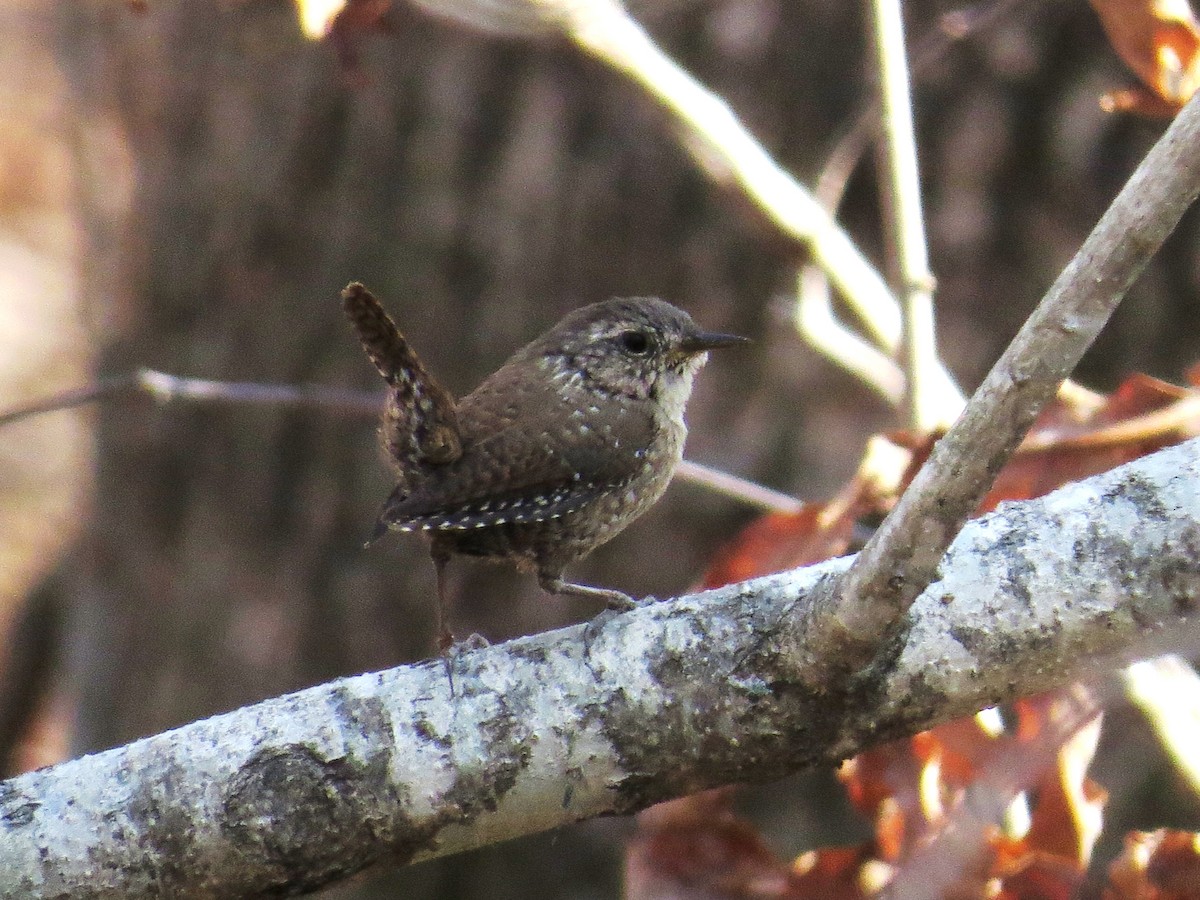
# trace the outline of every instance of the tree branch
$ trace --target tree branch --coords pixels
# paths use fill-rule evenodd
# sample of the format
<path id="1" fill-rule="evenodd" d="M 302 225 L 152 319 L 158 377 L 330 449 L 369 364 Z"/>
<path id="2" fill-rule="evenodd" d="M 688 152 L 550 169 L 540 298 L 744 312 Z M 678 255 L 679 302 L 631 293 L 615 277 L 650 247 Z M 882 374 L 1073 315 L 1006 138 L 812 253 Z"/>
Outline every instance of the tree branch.
<path id="1" fill-rule="evenodd" d="M 457 695 L 452 697 L 441 661 L 339 680 L 0 783 L 0 889 L 3 897 L 251 897 L 304 892 L 378 863 L 395 865 L 458 851 L 604 814 L 629 813 L 669 797 L 732 781 L 772 779 L 806 765 L 833 763 L 864 748 L 1000 702 L 1062 685 L 1148 645 L 1190 650 L 1200 583 L 1200 440 L 1193 440 L 1031 502 L 1011 504 L 966 526 L 944 558 L 937 581 L 914 603 L 902 637 L 848 688 L 813 683 L 813 674 L 825 670 L 798 615 L 821 580 L 846 568 L 846 559 L 647 606 L 623 615 L 459 655 L 454 661 Z"/>
<path id="2" fill-rule="evenodd" d="M 878 91 L 882 113 L 881 174 L 885 226 L 894 263 L 895 290 L 899 298 L 903 320 L 903 354 L 906 379 L 906 402 L 910 428 L 926 434 L 958 414 L 960 407 L 946 410 L 934 388 L 941 365 L 937 355 L 933 300 L 934 278 L 929 261 L 921 202 L 916 140 L 901 6 L 899 0 L 868 0 L 876 65 Z"/>

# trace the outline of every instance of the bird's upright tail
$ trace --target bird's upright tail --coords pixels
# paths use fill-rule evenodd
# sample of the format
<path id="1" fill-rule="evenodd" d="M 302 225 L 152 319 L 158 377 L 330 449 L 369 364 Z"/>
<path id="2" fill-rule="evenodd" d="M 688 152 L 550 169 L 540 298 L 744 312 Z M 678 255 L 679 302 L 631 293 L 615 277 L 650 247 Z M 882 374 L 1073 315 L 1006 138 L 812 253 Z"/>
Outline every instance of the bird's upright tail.
<path id="1" fill-rule="evenodd" d="M 380 432 L 382 443 L 402 482 L 407 474 L 427 464 L 439 465 L 452 462 L 461 456 L 462 449 L 454 396 L 429 373 L 375 296 L 360 283 L 355 282 L 348 285 L 341 293 L 344 312 L 353 325 L 368 356 L 390 388 L 381 421 Z"/>

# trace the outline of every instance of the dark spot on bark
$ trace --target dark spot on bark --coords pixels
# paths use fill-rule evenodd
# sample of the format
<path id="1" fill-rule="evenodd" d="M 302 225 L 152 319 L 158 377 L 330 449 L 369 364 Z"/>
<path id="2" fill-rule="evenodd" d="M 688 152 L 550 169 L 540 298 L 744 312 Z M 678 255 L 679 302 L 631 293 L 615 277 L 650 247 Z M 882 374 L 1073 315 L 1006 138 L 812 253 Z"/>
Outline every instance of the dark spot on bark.
<path id="1" fill-rule="evenodd" d="M 824 749 L 842 724 L 845 697 L 832 685 L 817 693 L 791 676 L 786 656 L 773 637 L 760 640 L 751 663 L 729 670 L 729 661 L 719 653 L 707 654 L 705 648 L 726 637 L 706 632 L 711 623 L 704 617 L 682 610 L 673 614 L 697 636 L 685 652 L 674 646 L 650 651 L 649 673 L 661 688 L 662 703 L 648 711 L 636 697 L 615 689 L 606 698 L 599 721 L 618 758 L 624 776 L 615 787 L 614 803 L 618 814 L 638 810 L 666 798 L 725 783 L 768 780 L 817 761 L 828 761 Z M 721 619 L 763 634 L 772 633 L 771 624 L 740 616 Z"/>
<path id="2" fill-rule="evenodd" d="M 1072 552 L 1072 561 L 1078 565 L 1091 564 L 1097 559 L 1097 538 L 1098 532 L 1096 522 L 1089 523 L 1087 535 L 1076 540 L 1073 545 Z"/>
<path id="3" fill-rule="evenodd" d="M 1136 627 L 1142 631 L 1148 631 L 1154 628 L 1159 624 L 1155 618 L 1147 613 L 1139 604 L 1129 604 L 1129 610 L 1130 616 Z M 1108 630 L 1115 630 L 1117 627 L 1109 615 L 1108 622 Z"/>
<path id="4" fill-rule="evenodd" d="M 364 697 L 353 694 L 342 686 L 331 691 L 331 698 L 338 716 L 346 729 L 355 734 L 360 735 L 371 745 L 389 753 L 394 748 L 389 719 L 383 702 L 377 697 Z"/>
<path id="5" fill-rule="evenodd" d="M 451 741 L 445 736 L 437 732 L 431 722 L 422 716 L 413 720 L 413 727 L 416 734 L 424 740 L 433 744 L 443 750 L 451 748 Z"/>
<path id="6" fill-rule="evenodd" d="M 1159 575 L 1164 595 L 1171 598 L 1175 613 L 1185 614 L 1195 610 L 1200 592 L 1200 534 L 1196 529 L 1186 529 L 1177 540 L 1178 547 L 1174 552 L 1164 553 L 1161 558 L 1161 570 Z"/>
<path id="7" fill-rule="evenodd" d="M 527 768 L 532 755 L 532 743 L 535 738 L 528 726 L 528 718 L 520 713 L 528 707 L 528 697 L 518 694 L 498 698 L 499 711 L 482 723 L 482 733 L 485 743 L 476 764 L 472 762 L 461 762 L 453 784 L 443 796 L 451 811 L 450 820 L 468 823 L 485 811 L 494 811 L 503 797 L 513 787 L 522 771 Z"/>
<path id="8" fill-rule="evenodd" d="M 1027 506 L 1006 506 L 1006 514 L 1013 526 L 996 541 L 996 549 L 1004 553 L 1004 569 L 1003 580 L 1006 586 L 1006 593 L 1028 610 L 1033 608 L 1034 600 L 1028 586 L 1036 571 L 1030 555 L 1040 555 L 1037 545 L 1031 545 L 1028 519 L 1033 515 L 1045 515 L 1041 510 L 1033 511 Z"/>
<path id="9" fill-rule="evenodd" d="M 546 647 L 535 643 L 522 643 L 508 647 L 508 652 L 510 656 L 518 659 L 522 659 L 534 664 L 541 664 L 545 663 L 549 655 L 548 651 Z"/>
<path id="10" fill-rule="evenodd" d="M 39 803 L 26 795 L 10 783 L 0 783 L 0 819 L 6 828 L 26 826 L 32 822 Z"/>
<path id="11" fill-rule="evenodd" d="M 193 840 L 196 824 L 192 819 L 192 810 L 180 800 L 180 785 L 188 783 L 188 773 L 175 763 L 168 761 L 152 777 L 140 779 L 131 795 L 124 811 L 134 829 L 141 852 L 130 860 L 121 847 L 109 849 L 97 844 L 89 850 L 90 862 L 100 869 L 131 868 L 149 883 L 165 888 L 180 889 L 196 878 L 197 850 Z"/>
<path id="12" fill-rule="evenodd" d="M 1026 635 L 1019 638 L 1011 635 L 963 625 L 956 625 L 950 627 L 950 634 L 969 652 L 976 657 L 980 665 L 986 666 L 989 660 L 1009 662 L 1020 654 L 1046 646 L 1053 641 L 1052 633 L 1057 631 L 1057 627 L 1042 626 L 1042 635 L 1037 637 Z"/>
<path id="13" fill-rule="evenodd" d="M 1169 515 L 1159 498 L 1159 493 L 1155 485 L 1136 472 L 1131 472 L 1116 485 L 1104 493 L 1103 500 L 1110 501 L 1115 498 L 1124 498 L 1137 506 L 1142 516 L 1149 520 L 1164 521 Z"/>
<path id="14" fill-rule="evenodd" d="M 401 811 L 404 805 L 388 776 L 387 753 L 382 752 L 365 761 L 348 756 L 327 760 L 305 745 L 266 749 L 248 761 L 232 780 L 222 803 L 221 829 L 254 873 L 255 890 L 266 897 L 303 893 L 367 867 L 386 853 L 402 863 L 430 845 L 436 829 L 415 829 Z M 380 724 L 372 719 L 372 704 L 360 704 L 353 698 L 342 695 L 349 705 L 343 714 L 364 727 Z"/>
<path id="15" fill-rule="evenodd" d="M 969 652 L 974 655 L 978 655 L 979 648 L 987 646 L 989 636 L 986 630 L 964 625 L 952 624 L 948 631 L 954 639 Z"/>
<path id="16" fill-rule="evenodd" d="M 875 683 L 884 683 L 895 669 L 906 644 L 912 627 L 912 620 L 907 614 L 897 620 L 883 637 L 871 663 L 860 673 L 853 675 L 853 681 L 860 682 L 864 680 Z M 857 687 L 852 684 L 851 691 L 858 691 Z"/>

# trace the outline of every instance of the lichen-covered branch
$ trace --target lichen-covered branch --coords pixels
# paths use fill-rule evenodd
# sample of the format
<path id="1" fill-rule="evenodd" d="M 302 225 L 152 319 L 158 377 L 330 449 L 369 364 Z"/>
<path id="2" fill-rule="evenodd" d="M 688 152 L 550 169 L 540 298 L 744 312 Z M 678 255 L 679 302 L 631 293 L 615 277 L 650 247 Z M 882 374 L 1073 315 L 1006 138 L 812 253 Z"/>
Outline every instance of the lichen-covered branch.
<path id="1" fill-rule="evenodd" d="M 440 661 L 346 678 L 0 783 L 0 897 L 251 897 L 303 892 L 375 864 L 401 865 L 604 814 L 633 812 L 665 798 L 732 781 L 771 779 L 811 764 L 832 764 L 859 749 L 998 702 L 1048 689 L 1143 651 L 1190 648 L 1192 612 L 1200 594 L 1200 441 L 1192 441 L 1028 503 L 1012 504 L 967 526 L 950 549 L 932 586 L 912 605 L 903 634 L 848 686 L 815 686 L 811 676 L 828 663 L 814 658 L 797 615 L 822 577 L 846 568 L 846 559 L 656 604 L 596 622 L 462 654 L 455 659 L 455 695 Z"/>

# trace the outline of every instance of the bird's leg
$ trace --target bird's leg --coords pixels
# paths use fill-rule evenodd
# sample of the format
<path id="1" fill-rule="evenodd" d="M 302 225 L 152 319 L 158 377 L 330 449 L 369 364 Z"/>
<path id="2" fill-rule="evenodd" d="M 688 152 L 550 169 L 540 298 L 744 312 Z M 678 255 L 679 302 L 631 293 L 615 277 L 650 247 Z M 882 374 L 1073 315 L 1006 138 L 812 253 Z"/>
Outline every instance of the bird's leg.
<path id="1" fill-rule="evenodd" d="M 449 626 L 449 607 L 447 599 L 445 569 L 451 555 L 449 551 L 435 543 L 431 549 L 431 555 L 434 561 L 437 580 L 437 604 L 436 623 L 437 633 L 436 644 L 439 656 L 443 659 L 452 696 L 455 692 L 453 673 L 454 661 L 459 653 L 489 647 L 489 643 L 483 636 L 474 633 L 462 641 L 458 641 L 454 636 Z"/>
<path id="2" fill-rule="evenodd" d="M 638 608 L 641 604 L 638 600 L 620 591 L 592 587 L 565 581 L 559 573 L 555 574 L 543 572 L 539 574 L 539 585 L 548 593 L 556 595 L 573 596 L 602 601 L 608 609 L 621 612 Z"/>
<path id="3" fill-rule="evenodd" d="M 450 557 L 450 552 L 435 542 L 431 549 L 431 554 L 435 567 L 436 574 L 437 592 L 436 626 L 437 630 L 436 646 L 439 654 L 446 656 L 448 652 L 455 644 L 454 636 L 449 626 L 449 611 L 446 594 L 446 579 L 445 570 Z"/>
<path id="4" fill-rule="evenodd" d="M 437 631 L 436 646 L 445 668 L 452 699 L 455 694 L 453 671 L 455 640 L 449 626 L 449 614 L 446 596 L 446 583 L 445 570 L 451 553 L 435 541 L 431 548 L 431 554 L 435 567 L 437 591 L 436 618 L 436 627 Z"/>

